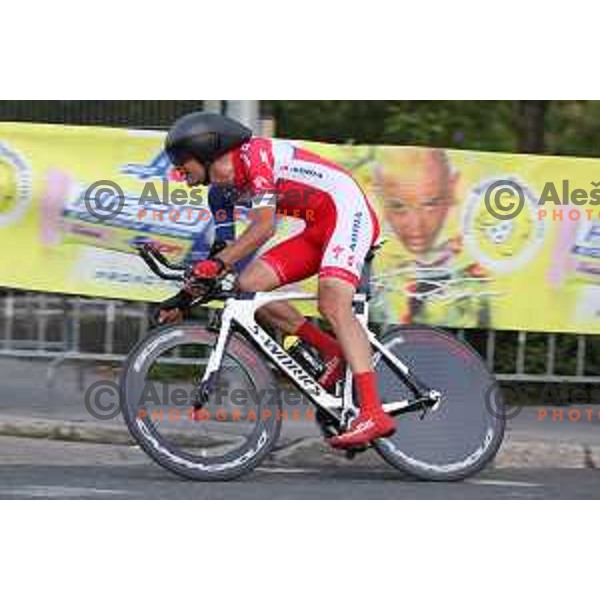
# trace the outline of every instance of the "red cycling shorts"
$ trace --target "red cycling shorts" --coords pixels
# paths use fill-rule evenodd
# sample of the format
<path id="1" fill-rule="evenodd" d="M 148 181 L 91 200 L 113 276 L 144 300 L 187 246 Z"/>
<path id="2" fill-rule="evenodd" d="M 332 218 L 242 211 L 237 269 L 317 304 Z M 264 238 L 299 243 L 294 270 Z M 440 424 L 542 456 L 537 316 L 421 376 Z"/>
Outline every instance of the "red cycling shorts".
<path id="1" fill-rule="evenodd" d="M 305 279 L 318 273 L 320 279 L 329 278 L 341 279 L 357 287 L 359 282 L 366 255 L 379 237 L 380 229 L 377 217 L 361 189 L 357 186 L 344 189 L 345 194 L 329 194 L 325 201 L 321 203 L 312 221 L 307 221 L 305 229 L 299 234 L 277 245 L 260 256 L 276 273 L 282 286 Z"/>

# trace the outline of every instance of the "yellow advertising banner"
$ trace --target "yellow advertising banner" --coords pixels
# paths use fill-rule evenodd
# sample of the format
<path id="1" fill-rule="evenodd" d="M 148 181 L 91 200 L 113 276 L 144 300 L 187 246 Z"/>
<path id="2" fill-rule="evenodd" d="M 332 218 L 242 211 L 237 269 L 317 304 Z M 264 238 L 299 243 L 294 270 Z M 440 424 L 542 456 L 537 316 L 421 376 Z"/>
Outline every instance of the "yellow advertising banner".
<path id="1" fill-rule="evenodd" d="M 370 197 L 382 223 L 385 244 L 375 260 L 373 318 L 391 323 L 420 322 L 440 326 L 593 333 L 600 332 L 600 160 L 402 147 L 340 146 L 301 142 L 303 146 L 337 162 L 353 173 Z M 0 123 L 0 286 L 50 292 L 159 302 L 173 293 L 177 286 L 156 278 L 136 255 L 136 245 L 151 240 L 172 260 L 181 260 L 193 250 L 210 245 L 216 223 L 206 205 L 207 190 L 191 190 L 169 178 L 170 165 L 162 150 L 163 132 L 32 124 Z M 122 198 L 112 219 L 98 218 L 85 200 L 91 189 L 109 207 Z M 281 219 L 274 244 L 302 228 L 302 223 L 293 219 Z M 314 290 L 314 279 L 297 285 L 306 290 Z"/>

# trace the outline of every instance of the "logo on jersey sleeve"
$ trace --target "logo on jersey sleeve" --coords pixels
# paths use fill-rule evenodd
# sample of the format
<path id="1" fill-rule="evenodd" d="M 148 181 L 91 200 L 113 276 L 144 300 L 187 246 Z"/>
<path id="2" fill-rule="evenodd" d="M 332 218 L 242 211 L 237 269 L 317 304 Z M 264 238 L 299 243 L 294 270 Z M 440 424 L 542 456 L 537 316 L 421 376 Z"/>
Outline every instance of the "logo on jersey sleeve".
<path id="1" fill-rule="evenodd" d="M 258 191 L 267 190 L 272 188 L 271 183 L 267 177 L 261 175 L 257 175 L 252 181 L 253 190 Z"/>

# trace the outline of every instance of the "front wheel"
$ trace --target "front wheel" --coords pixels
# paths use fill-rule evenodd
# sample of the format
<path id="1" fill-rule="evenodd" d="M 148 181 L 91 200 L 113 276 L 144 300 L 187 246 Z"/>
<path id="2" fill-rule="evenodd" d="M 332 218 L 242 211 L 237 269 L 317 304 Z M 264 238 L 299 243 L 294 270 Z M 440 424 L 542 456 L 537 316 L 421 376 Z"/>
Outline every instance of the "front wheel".
<path id="1" fill-rule="evenodd" d="M 209 358 L 215 346 L 217 335 L 193 323 L 157 328 L 133 349 L 123 369 L 121 377 L 121 409 L 130 432 L 145 452 L 161 466 L 185 478 L 203 481 L 228 480 L 247 474 L 264 459 L 277 441 L 281 426 L 281 401 L 272 373 L 250 344 L 237 334 L 232 334 L 227 343 L 219 371 L 215 374 L 207 394 L 198 395 Z M 192 418 L 198 398 L 202 398 L 202 408 L 197 419 Z"/>
<path id="2" fill-rule="evenodd" d="M 381 340 L 384 347 L 408 366 L 418 379 L 430 388 L 441 392 L 442 398 L 435 411 L 405 413 L 397 416 L 397 430 L 393 437 L 377 440 L 374 444 L 377 451 L 390 465 L 418 478 L 433 481 L 448 481 L 464 479 L 480 471 L 494 458 L 503 440 L 505 425 L 504 406 L 498 384 L 477 353 L 469 346 L 447 333 L 429 327 L 407 326 L 389 330 Z M 384 404 L 414 398 L 413 394 L 382 353 L 378 352 L 374 356 L 380 394 Z"/>

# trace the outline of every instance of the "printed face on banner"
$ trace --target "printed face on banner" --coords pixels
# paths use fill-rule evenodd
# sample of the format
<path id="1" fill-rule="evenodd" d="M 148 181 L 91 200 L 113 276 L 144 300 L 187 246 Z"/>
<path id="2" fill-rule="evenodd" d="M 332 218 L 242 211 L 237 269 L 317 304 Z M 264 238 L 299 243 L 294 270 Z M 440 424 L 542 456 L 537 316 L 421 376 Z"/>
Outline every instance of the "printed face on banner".
<path id="1" fill-rule="evenodd" d="M 448 158 L 443 150 L 416 148 L 403 152 L 388 152 L 382 162 L 378 164 L 377 182 L 384 205 L 384 216 L 394 233 L 408 251 L 416 255 L 423 254 L 432 249 L 441 230 L 445 224 L 450 210 L 454 205 L 454 194 L 457 175 L 451 173 Z"/>

